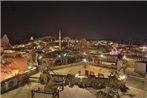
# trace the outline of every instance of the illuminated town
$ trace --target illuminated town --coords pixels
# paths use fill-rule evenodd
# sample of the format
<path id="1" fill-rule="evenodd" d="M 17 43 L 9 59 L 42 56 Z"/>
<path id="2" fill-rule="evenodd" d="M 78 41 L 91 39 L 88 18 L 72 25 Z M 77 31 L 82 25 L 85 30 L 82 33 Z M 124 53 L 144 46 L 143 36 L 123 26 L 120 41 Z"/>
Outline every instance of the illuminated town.
<path id="1" fill-rule="evenodd" d="M 10 43 L 14 41 L 15 35 L 17 38 L 17 33 L 12 34 L 3 32 L 0 40 L 1 46 L 1 57 L 0 55 L 1 63 L 0 65 L 1 67 L 0 79 L 1 83 L 1 98 L 147 98 L 147 40 L 127 40 L 125 39 L 121 41 L 120 40 L 100 39 L 101 38 L 95 39 L 89 38 L 88 36 L 84 37 L 87 33 L 74 37 L 74 34 L 65 33 L 66 29 L 61 26 L 61 28 L 58 28 L 55 33 L 52 34 L 48 33 L 44 36 L 36 36 L 35 33 L 29 36 L 29 38 L 23 42 L 17 42 L 14 44 Z M 7 2 L 2 2 L 2 7 L 9 7 L 10 3 L 7 6 Z M 25 33 L 22 37 L 22 39 L 25 39 Z M 147 2 L 143 5 L 147 6 Z M 117 37 L 118 36 L 121 38 L 118 33 Z M 12 10 L 14 8 L 11 6 Z M 147 16 L 147 11 L 145 13 Z M 147 37 L 145 34 L 143 36 Z M 147 26 L 145 23 L 144 26 Z M 96 35 L 99 36 L 99 34 Z"/>

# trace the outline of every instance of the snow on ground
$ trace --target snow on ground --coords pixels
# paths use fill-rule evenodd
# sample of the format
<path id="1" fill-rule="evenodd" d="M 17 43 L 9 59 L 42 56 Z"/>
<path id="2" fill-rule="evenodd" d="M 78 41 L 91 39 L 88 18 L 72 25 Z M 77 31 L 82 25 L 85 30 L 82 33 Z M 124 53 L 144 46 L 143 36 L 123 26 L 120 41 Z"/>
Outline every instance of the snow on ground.
<path id="1" fill-rule="evenodd" d="M 25 85 L 14 90 L 8 92 L 1 95 L 1 98 L 31 98 L 31 89 L 38 89 L 38 87 L 42 88 L 43 90 L 43 85 L 42 85 L 39 83 L 35 83 L 31 82 L 33 83 L 29 83 Z M 65 86 L 64 91 L 60 92 L 59 98 L 96 98 L 95 93 L 91 93 L 94 91 L 92 89 L 90 90 L 85 89 L 81 88 L 77 87 L 79 86 L 75 86 L 72 88 L 67 87 L 69 86 Z M 147 98 L 147 96 L 145 97 L 145 93 L 146 94 L 147 94 L 147 90 L 146 93 L 145 92 L 144 86 L 146 85 L 146 81 L 145 83 L 144 80 L 138 79 L 136 77 L 136 79 L 129 77 L 128 76 L 127 86 L 131 89 L 128 92 L 131 94 L 136 95 L 132 98 L 143 98 Z M 82 71 L 82 74 L 84 74 L 84 70 L 82 69 L 85 68 L 81 65 L 77 66 L 75 66 L 62 69 L 55 70 L 56 73 L 61 73 L 66 74 L 68 72 L 77 73 L 78 71 Z M 111 70 L 109 69 L 104 68 L 100 67 L 91 66 L 89 67 L 90 66 L 86 67 L 91 71 L 95 72 L 97 75 L 98 71 L 100 73 L 105 73 L 107 75 L 109 74 Z M 131 97 L 123 95 L 121 95 L 121 98 L 131 98 Z M 39 77 L 40 73 L 36 74 L 32 76 Z"/>

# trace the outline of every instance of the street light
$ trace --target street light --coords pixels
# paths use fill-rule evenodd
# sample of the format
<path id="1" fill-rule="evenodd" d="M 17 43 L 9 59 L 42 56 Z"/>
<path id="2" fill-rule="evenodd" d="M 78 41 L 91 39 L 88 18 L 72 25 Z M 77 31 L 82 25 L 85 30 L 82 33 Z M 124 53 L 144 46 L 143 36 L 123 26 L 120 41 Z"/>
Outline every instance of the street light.
<path id="1" fill-rule="evenodd" d="M 40 54 L 39 59 L 42 59 L 42 56 Z"/>
<path id="2" fill-rule="evenodd" d="M 118 79 L 120 80 L 123 80 L 125 82 L 127 79 L 127 75 L 125 74 L 121 75 L 120 74 Z"/>
<path id="3" fill-rule="evenodd" d="M 59 59 L 61 56 L 62 55 L 58 55 Z"/>
<path id="4" fill-rule="evenodd" d="M 75 77 L 79 78 L 79 74 L 75 74 Z"/>
<path id="5" fill-rule="evenodd" d="M 84 57 L 83 61 L 85 64 L 84 63 L 84 68 L 87 69 L 87 65 L 86 62 L 87 64 L 87 59 L 85 58 Z"/>
<path id="6" fill-rule="evenodd" d="M 87 58 L 86 60 L 84 57 L 83 62 L 87 62 Z"/>
<path id="7" fill-rule="evenodd" d="M 99 56 L 104 57 L 104 55 L 102 54 Z"/>
<path id="8" fill-rule="evenodd" d="M 123 59 L 126 59 L 126 56 L 124 54 Z"/>
<path id="9" fill-rule="evenodd" d="M 6 63 L 4 62 L 6 61 L 2 61 L 2 64 Z"/>
<path id="10" fill-rule="evenodd" d="M 28 69 L 31 69 L 32 67 L 33 66 L 29 66 Z"/>
<path id="11" fill-rule="evenodd" d="M 64 57 L 67 56 L 67 53 L 64 53 L 63 57 L 64 55 Z"/>

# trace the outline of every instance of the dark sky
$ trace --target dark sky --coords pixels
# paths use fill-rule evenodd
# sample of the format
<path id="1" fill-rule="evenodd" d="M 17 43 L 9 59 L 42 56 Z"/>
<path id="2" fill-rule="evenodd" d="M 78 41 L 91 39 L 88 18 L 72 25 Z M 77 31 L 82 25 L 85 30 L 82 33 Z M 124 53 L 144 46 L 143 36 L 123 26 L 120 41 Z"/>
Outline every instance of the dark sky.
<path id="1" fill-rule="evenodd" d="M 2 20 L 1 26 L 1 30 L 2 35 L 6 33 L 10 39 L 10 43 L 11 41 L 13 43 L 17 41 L 22 42 L 29 39 L 31 35 L 36 37 L 40 37 L 48 35 L 57 35 L 59 30 L 60 29 L 61 29 L 64 36 L 68 36 L 73 38 L 80 37 L 85 37 L 89 39 L 143 39 L 147 39 L 147 3 L 146 1 L 138 2 L 120 2 L 122 1 L 116 2 L 117 1 L 106 2 L 94 1 L 96 2 L 85 1 L 79 2 L 64 1 L 60 2 L 42 1 L 34 1 L 36 2 L 28 1 L 16 1 L 10 2 L 6 1 L 6 2 L 2 1 L 1 4 L 1 22 Z"/>

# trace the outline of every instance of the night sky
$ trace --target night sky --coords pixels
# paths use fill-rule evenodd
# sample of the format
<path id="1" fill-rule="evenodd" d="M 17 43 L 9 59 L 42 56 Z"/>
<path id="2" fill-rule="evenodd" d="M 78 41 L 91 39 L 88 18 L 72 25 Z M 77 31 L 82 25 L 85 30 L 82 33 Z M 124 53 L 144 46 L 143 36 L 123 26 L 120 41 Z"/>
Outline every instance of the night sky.
<path id="1" fill-rule="evenodd" d="M 30 36 L 33 36 L 37 38 L 40 37 L 46 36 L 57 35 L 60 28 L 62 31 L 62 35 L 71 37 L 72 38 L 80 38 L 84 37 L 90 39 L 124 39 L 122 40 L 131 39 L 147 39 L 147 3 L 146 1 L 138 2 L 119 2 L 114 1 L 108 2 L 104 2 L 96 1 L 92 2 L 88 1 L 77 2 L 65 1 L 60 2 L 42 1 L 34 1 L 36 2 L 28 1 L 16 1 L 10 2 L 6 1 L 6 2 L 2 1 L 1 4 L 1 32 L 2 36 L 5 34 L 7 34 L 9 38 L 11 43 L 23 42 L 27 40 L 29 40 Z"/>

